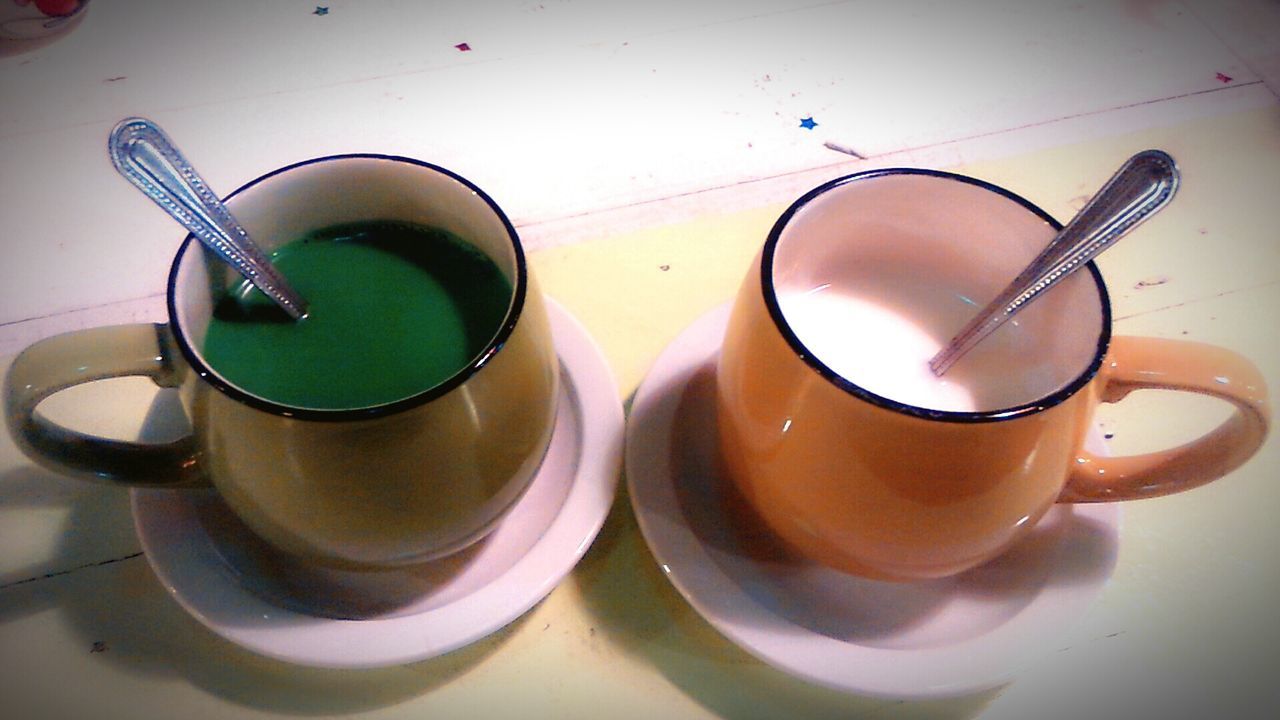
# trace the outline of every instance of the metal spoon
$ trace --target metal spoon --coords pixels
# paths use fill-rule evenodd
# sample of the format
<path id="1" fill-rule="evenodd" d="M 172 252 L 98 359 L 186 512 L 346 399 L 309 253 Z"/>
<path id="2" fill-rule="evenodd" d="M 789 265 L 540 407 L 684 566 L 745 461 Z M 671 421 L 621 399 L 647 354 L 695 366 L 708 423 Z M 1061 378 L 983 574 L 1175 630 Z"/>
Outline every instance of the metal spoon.
<path id="1" fill-rule="evenodd" d="M 928 363 L 935 375 L 940 376 L 961 357 L 1041 294 L 1080 268 L 1163 207 L 1173 198 L 1180 181 L 1179 171 L 1172 157 L 1160 150 L 1148 150 L 1132 156 L 1050 242 L 1042 252 L 941 350 Z"/>
<path id="2" fill-rule="evenodd" d="M 108 144 L 109 154 L 116 169 L 126 178 L 295 320 L 305 317 L 307 305 L 260 249 L 161 129 L 150 120 L 135 117 L 122 120 L 111 132 Z"/>

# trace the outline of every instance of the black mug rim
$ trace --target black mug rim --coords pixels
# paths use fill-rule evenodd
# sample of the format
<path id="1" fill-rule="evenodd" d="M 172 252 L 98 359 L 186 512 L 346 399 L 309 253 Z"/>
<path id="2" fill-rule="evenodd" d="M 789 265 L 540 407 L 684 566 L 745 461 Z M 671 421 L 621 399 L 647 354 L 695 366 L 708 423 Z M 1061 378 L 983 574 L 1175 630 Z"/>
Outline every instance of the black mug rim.
<path id="1" fill-rule="evenodd" d="M 908 175 L 924 176 L 970 184 L 1014 201 L 1046 222 L 1057 232 L 1064 226 L 1037 205 L 1011 191 L 983 180 L 947 171 L 918 168 L 897 167 L 871 170 L 838 177 L 814 188 L 792 203 L 772 226 L 761 253 L 761 289 L 767 310 L 774 325 L 795 354 L 827 381 L 846 393 L 894 412 L 928 420 L 961 423 L 983 423 L 1011 420 L 1039 413 L 1062 403 L 1085 387 L 1098 374 L 1110 344 L 1112 319 L 1109 295 L 1101 273 L 1092 260 L 1085 266 L 1096 284 L 1101 312 L 1101 328 L 1093 357 L 1085 370 L 1064 386 L 1039 398 L 1012 407 L 978 411 L 950 411 L 919 407 L 874 393 L 848 380 L 822 362 L 800 340 L 787 323 L 778 302 L 773 280 L 773 267 L 776 250 L 784 230 L 795 215 L 816 199 L 833 190 L 851 183 L 887 176 Z"/>
<path id="2" fill-rule="evenodd" d="M 351 160 L 377 160 L 411 164 L 446 176 L 465 186 L 484 202 L 502 223 L 515 256 L 515 270 L 511 305 L 498 331 L 481 352 L 446 380 L 423 391 L 391 402 L 359 408 L 326 409 L 291 406 L 254 395 L 226 380 L 210 368 L 193 346 L 179 324 L 176 294 L 179 272 L 183 259 L 189 251 L 202 249 L 203 245 L 191 234 L 187 235 L 179 248 L 170 268 L 166 293 L 168 317 L 171 334 L 184 358 L 200 379 L 237 402 L 267 413 L 300 420 L 325 421 L 346 421 L 372 419 L 391 415 L 424 405 L 448 394 L 471 378 L 503 348 L 516 327 L 525 305 L 528 283 L 528 270 L 523 247 L 513 224 L 493 199 L 476 185 L 457 173 L 435 164 L 403 156 L 375 153 L 351 153 L 323 156 L 301 161 L 276 169 L 244 184 L 223 198 L 225 202 L 275 176 L 303 167 L 327 162 Z"/>

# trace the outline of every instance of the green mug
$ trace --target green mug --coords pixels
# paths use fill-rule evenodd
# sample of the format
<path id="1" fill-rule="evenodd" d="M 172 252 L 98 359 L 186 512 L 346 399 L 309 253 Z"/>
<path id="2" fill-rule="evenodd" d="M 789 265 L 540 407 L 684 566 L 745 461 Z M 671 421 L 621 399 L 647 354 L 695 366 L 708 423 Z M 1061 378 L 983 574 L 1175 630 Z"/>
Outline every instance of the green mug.
<path id="1" fill-rule="evenodd" d="M 418 228 L 465 241 L 467 252 L 489 259 L 505 283 L 491 326 L 467 329 L 481 338 L 450 375 L 428 378 L 402 396 L 380 397 L 366 405 L 314 406 L 249 387 L 209 360 L 206 344 L 222 304 L 241 280 L 188 235 L 172 264 L 167 291 L 168 323 L 98 327 L 43 339 L 24 350 L 14 361 L 4 388 L 6 421 L 17 444 L 33 461 L 57 471 L 133 486 L 213 486 L 243 523 L 278 549 L 307 561 L 337 567 L 374 568 L 425 562 L 461 550 L 490 532 L 523 494 L 543 460 L 554 425 L 560 371 L 545 307 L 513 226 L 495 202 L 475 185 L 444 168 L 407 158 L 378 155 L 344 155 L 315 159 L 277 170 L 245 185 L 227 198 L 227 205 L 258 244 L 269 254 L 317 229 L 376 223 Z M 118 376 L 147 376 L 161 387 L 177 389 L 191 426 L 190 434 L 166 444 L 133 443 L 86 435 L 53 422 L 36 410 L 41 401 L 65 387 Z M 375 370 L 392 355 L 414 349 L 389 342 L 372 359 Z M 319 379 L 316 384 L 361 383 L 368 371 Z M 292 351 L 287 342 L 271 350 L 282 355 Z M 371 312 L 367 320 L 376 328 L 381 316 Z"/>

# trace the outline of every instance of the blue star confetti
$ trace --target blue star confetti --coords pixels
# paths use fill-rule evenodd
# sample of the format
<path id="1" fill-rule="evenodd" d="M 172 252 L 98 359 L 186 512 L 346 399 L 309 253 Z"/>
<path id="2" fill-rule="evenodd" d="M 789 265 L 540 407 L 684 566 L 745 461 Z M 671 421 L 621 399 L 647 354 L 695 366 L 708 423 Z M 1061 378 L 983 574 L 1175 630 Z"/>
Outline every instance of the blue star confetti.
<path id="1" fill-rule="evenodd" d="M 316 6 L 316 7 L 313 13 L 314 15 L 321 16 L 327 15 L 329 12 L 329 7 L 325 6 Z"/>
<path id="2" fill-rule="evenodd" d="M 815 128 L 818 124 L 812 117 L 806 117 L 801 120 L 799 126 L 805 129 L 810 130 Z"/>

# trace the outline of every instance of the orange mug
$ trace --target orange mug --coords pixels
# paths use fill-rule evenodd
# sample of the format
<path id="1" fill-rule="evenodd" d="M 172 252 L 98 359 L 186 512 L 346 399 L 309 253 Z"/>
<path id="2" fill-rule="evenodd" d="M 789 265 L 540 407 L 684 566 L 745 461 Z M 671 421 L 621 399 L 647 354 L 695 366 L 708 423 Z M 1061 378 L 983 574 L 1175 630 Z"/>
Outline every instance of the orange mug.
<path id="1" fill-rule="evenodd" d="M 926 362 L 954 333 L 1032 259 L 1062 226 L 1041 209 L 1006 190 L 959 174 L 888 168 L 829 181 L 798 199 L 775 223 L 734 302 L 717 369 L 719 444 L 725 470 L 745 510 L 791 552 L 866 578 L 905 581 L 951 576 L 990 560 L 1018 541 L 1056 502 L 1097 502 L 1152 497 L 1186 490 L 1223 476 L 1249 459 L 1262 446 L 1270 421 L 1265 382 L 1252 362 L 1228 350 L 1194 342 L 1111 336 L 1109 294 L 1094 264 L 1061 282 L 936 379 Z M 1166 451 L 1127 457 L 1102 457 L 1083 449 L 1096 407 L 1144 387 L 1203 393 L 1231 402 L 1236 410 L 1219 427 L 1193 442 Z"/>

